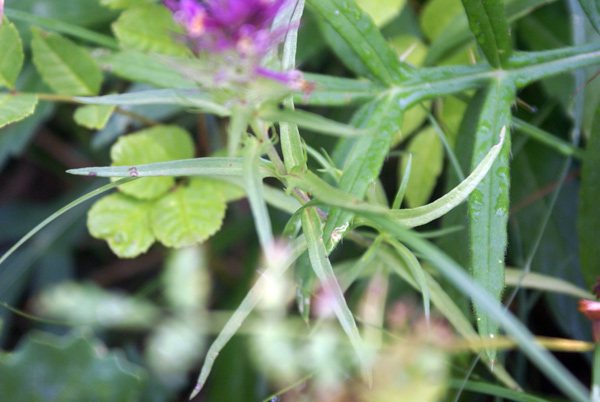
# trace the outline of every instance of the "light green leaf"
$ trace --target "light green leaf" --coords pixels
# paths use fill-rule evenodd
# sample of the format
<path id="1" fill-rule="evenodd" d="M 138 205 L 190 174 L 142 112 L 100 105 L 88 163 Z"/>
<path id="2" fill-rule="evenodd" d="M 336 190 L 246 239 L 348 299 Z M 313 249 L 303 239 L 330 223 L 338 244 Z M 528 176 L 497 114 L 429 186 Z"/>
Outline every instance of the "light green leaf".
<path id="1" fill-rule="evenodd" d="M 585 154 L 581 177 L 580 203 L 578 213 L 578 230 L 579 234 L 581 263 L 587 285 L 590 287 L 594 285 L 600 276 L 600 211 L 598 207 L 598 203 L 600 199 L 600 108 L 597 108 L 590 137 Z"/>
<path id="2" fill-rule="evenodd" d="M 478 185 L 469 197 L 470 236 L 471 254 L 471 268 L 474 282 L 485 290 L 500 304 L 504 286 L 505 255 L 507 242 L 507 227 L 509 208 L 509 197 L 510 175 L 509 169 L 510 149 L 510 134 L 506 128 L 510 126 L 511 116 L 511 107 L 514 100 L 515 90 L 511 82 L 500 80 L 491 83 L 480 118 L 473 148 L 472 166 L 478 165 L 488 151 L 497 140 L 498 136 L 502 137 L 501 131 L 506 131 L 506 139 L 502 149 L 489 174 Z M 474 305 L 479 333 L 484 339 L 493 338 L 498 335 L 499 325 L 495 317 L 488 315 L 487 311 L 475 300 Z M 486 349 L 490 361 L 495 361 L 496 349 Z"/>
<path id="3" fill-rule="evenodd" d="M 88 213 L 87 226 L 90 234 L 94 237 L 106 240 L 112 251 L 121 258 L 133 258 L 147 251 L 154 242 L 155 237 L 151 229 L 149 220 L 152 204 L 145 201 L 140 201 L 120 193 L 116 193 L 102 198 L 94 204 Z"/>
<path id="4" fill-rule="evenodd" d="M 541 290 L 541 291 L 561 293 L 577 298 L 594 299 L 595 295 L 590 292 L 575 285 L 563 279 L 533 272 L 524 273 L 523 270 L 506 268 L 505 271 L 505 281 L 507 286 L 520 286 L 524 288 Z"/>
<path id="5" fill-rule="evenodd" d="M 420 21 L 421 27 L 426 37 L 431 40 L 435 39 L 455 18 L 457 16 L 462 14 L 464 17 L 464 10 L 460 1 L 461 0 L 429 0 L 421 13 Z"/>
<path id="6" fill-rule="evenodd" d="M 0 55 L 2 55 L 0 59 L 0 88 L 5 86 L 12 90 L 23 65 L 24 57 L 22 42 L 16 27 L 3 16 L 0 8 L 0 19 L 2 19 L 0 29 Z"/>
<path id="7" fill-rule="evenodd" d="M 111 149 L 111 158 L 114 166 L 132 166 L 127 169 L 130 176 L 135 177 L 139 175 L 136 165 L 143 164 L 190 158 L 193 154 L 193 143 L 189 133 L 177 126 L 159 126 L 144 130 L 120 138 Z M 136 181 L 119 187 L 122 192 L 140 199 L 153 199 L 168 191 L 175 183 L 174 177 L 156 177 Z"/>
<path id="8" fill-rule="evenodd" d="M 136 82 L 146 83 L 161 88 L 194 88 L 198 86 L 195 83 L 183 77 L 180 73 L 169 67 L 156 57 L 134 50 L 130 50 L 111 54 L 106 56 L 100 57 L 99 62 L 103 64 L 110 73 L 122 78 Z"/>
<path id="9" fill-rule="evenodd" d="M 90 56 L 88 52 L 71 41 L 55 33 L 48 34 L 36 28 L 32 28 L 33 39 L 31 44 L 34 64 L 45 82 L 56 92 L 65 95 L 95 95 L 99 92 L 103 77 L 100 68 L 95 60 Z"/>
<path id="10" fill-rule="evenodd" d="M 179 34 L 183 34 L 182 29 L 174 22 L 172 13 L 165 7 L 161 5 L 150 5 L 129 9 L 123 12 L 117 21 L 111 25 L 116 36 L 124 47 L 164 54 L 179 56 L 188 56 L 192 54 L 182 41 L 178 43 L 175 37 Z"/>
<path id="11" fill-rule="evenodd" d="M 206 177 L 195 177 L 190 180 L 190 186 L 196 186 L 206 191 L 214 192 L 220 194 L 224 201 L 227 203 L 245 198 L 246 194 L 243 188 L 235 184 L 228 182 Z"/>
<path id="12" fill-rule="evenodd" d="M 120 353 L 113 352 L 98 354 L 98 350 L 106 350 L 106 346 L 97 340 L 75 335 L 63 338 L 38 332 L 32 334 L 23 341 L 14 352 L 6 355 L 0 360 L 0 393 L 6 401 L 35 401 L 56 402 L 92 400 L 96 402 L 112 402 L 116 401 L 131 402 L 139 400 L 144 374 L 142 369 L 126 361 Z"/>
<path id="13" fill-rule="evenodd" d="M 417 66 L 421 66 L 427 54 L 427 47 L 417 36 L 411 35 L 399 35 L 393 37 L 390 41 L 391 46 L 402 60 Z"/>
<path id="14" fill-rule="evenodd" d="M 444 154 L 443 146 L 434 127 L 429 127 L 416 134 L 406 150 L 412 155 L 412 166 L 411 173 L 405 195 L 408 206 L 412 208 L 422 206 L 429 200 L 437 182 L 437 180 L 443 168 Z M 409 158 L 403 157 L 401 161 L 400 171 L 402 176 L 405 174 L 408 161 Z"/>
<path id="15" fill-rule="evenodd" d="M 454 150 L 455 147 L 455 143 L 459 133 L 459 128 L 463 119 L 463 117 L 467 108 L 467 103 L 456 98 L 455 96 L 445 97 L 443 101 L 441 114 L 439 118 L 446 130 L 445 131 L 448 135 L 447 141 Z M 458 149 L 456 149 L 457 153 Z"/>
<path id="16" fill-rule="evenodd" d="M 130 329 L 144 329 L 153 327 L 160 315 L 160 310 L 151 302 L 141 298 L 133 298 L 124 293 L 109 292 L 94 284 L 82 284 L 74 282 L 64 282 L 42 291 L 37 301 L 37 308 L 41 314 L 55 319 L 64 320 L 77 325 L 89 325 L 107 328 Z"/>
<path id="17" fill-rule="evenodd" d="M 225 215 L 226 205 L 220 194 L 199 186 L 180 187 L 158 200 L 152 209 L 151 216 L 151 226 L 157 239 L 167 247 L 183 247 L 203 242 L 219 230 L 222 224 Z"/>
<path id="18" fill-rule="evenodd" d="M 210 294 L 211 282 L 207 265 L 208 261 L 208 257 L 207 253 L 202 246 L 192 246 L 184 248 L 171 250 L 165 264 L 165 268 L 161 277 L 164 288 L 163 293 L 167 302 L 172 308 L 185 314 L 191 311 L 200 311 L 206 308 L 206 303 Z"/>
<path id="19" fill-rule="evenodd" d="M 381 27 L 385 25 L 397 16 L 403 8 L 406 0 L 381 0 L 377 1 L 367 0 L 356 0 L 356 4 L 371 17 L 377 26 Z"/>
<path id="20" fill-rule="evenodd" d="M 0 95 L 0 127 L 4 127 L 8 124 L 19 121 L 32 114 L 34 111 L 38 101 L 37 96 L 32 94 L 19 94 L 15 95 L 4 93 Z"/>
<path id="21" fill-rule="evenodd" d="M 100 130 L 105 126 L 112 114 L 116 106 L 104 105 L 87 105 L 78 107 L 74 114 L 74 119 L 77 124 L 90 129 Z"/>
<path id="22" fill-rule="evenodd" d="M 100 4 L 108 7 L 112 9 L 124 9 L 136 6 L 141 6 L 156 3 L 156 0 L 100 0 Z"/>

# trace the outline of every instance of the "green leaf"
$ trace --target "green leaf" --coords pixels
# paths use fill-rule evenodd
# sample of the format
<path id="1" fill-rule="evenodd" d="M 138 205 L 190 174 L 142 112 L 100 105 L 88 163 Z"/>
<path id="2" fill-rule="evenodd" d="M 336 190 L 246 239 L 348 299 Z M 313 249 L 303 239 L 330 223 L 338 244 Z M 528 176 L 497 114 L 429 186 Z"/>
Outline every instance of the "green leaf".
<path id="1" fill-rule="evenodd" d="M 97 402 L 112 402 L 116 401 L 131 402 L 138 401 L 143 381 L 143 370 L 124 360 L 121 353 L 111 352 L 100 356 L 98 351 L 107 348 L 97 340 L 75 335 L 63 338 L 58 338 L 52 335 L 37 332 L 32 334 L 22 341 L 15 352 L 5 355 L 0 361 L 0 392 L 7 401 L 35 401 L 56 402 L 93 400 Z"/>
<path id="2" fill-rule="evenodd" d="M 12 90 L 23 65 L 24 57 L 22 42 L 16 27 L 3 16 L 0 8 L 0 19 L 2 19 L 0 29 L 0 53 L 2 57 L 0 61 L 0 88 L 7 87 Z"/>
<path id="3" fill-rule="evenodd" d="M 398 107 L 397 97 L 388 95 L 363 107 L 363 112 L 367 110 L 371 113 L 366 115 L 356 125 L 361 128 L 374 130 L 375 135 L 362 137 L 357 140 L 349 156 L 339 184 L 339 189 L 354 196 L 358 199 L 362 199 L 365 195 L 369 186 L 377 179 L 395 133 L 399 130 L 403 120 L 403 113 Z M 328 252 L 334 249 L 341 237 L 334 240 L 331 236 L 335 229 L 343 237 L 354 214 L 334 208 L 329 213 L 329 217 L 323 230 Z"/>
<path id="4" fill-rule="evenodd" d="M 412 208 L 421 206 L 427 203 L 431 196 L 443 167 L 444 155 L 443 147 L 434 127 L 429 127 L 416 134 L 406 150 L 412 155 L 412 166 L 411 173 L 405 195 L 408 206 Z M 408 158 L 402 157 L 400 168 L 401 175 L 405 174 L 408 161 Z"/>
<path id="5" fill-rule="evenodd" d="M 124 9 L 136 6 L 142 6 L 150 4 L 156 3 L 156 0 L 100 0 L 100 4 L 108 7 L 112 9 Z"/>
<path id="6" fill-rule="evenodd" d="M 345 106 L 356 103 L 362 103 L 375 97 L 386 88 L 380 84 L 372 83 L 368 81 L 305 73 L 304 78 L 315 85 L 315 89 L 311 92 L 309 97 L 303 94 L 294 94 L 294 102 L 302 104 L 340 106 Z"/>
<path id="7" fill-rule="evenodd" d="M 508 23 L 504 9 L 504 0 L 462 0 L 469 22 L 471 30 L 475 36 L 478 43 L 490 64 L 495 67 L 505 66 L 507 61 L 511 54 L 512 49 Z"/>
<path id="8" fill-rule="evenodd" d="M 453 388 L 485 394 L 508 399 L 517 402 L 549 402 L 548 400 L 537 397 L 524 392 L 506 388 L 491 384 L 480 382 L 458 380 L 450 381 L 449 386 Z"/>
<path id="9" fill-rule="evenodd" d="M 54 33 L 47 34 L 36 28 L 32 28 L 33 35 L 32 48 L 34 64 L 45 82 L 57 93 L 68 95 L 94 95 L 99 92 L 103 77 L 100 68 L 95 60 L 85 50 L 66 38 Z"/>
<path id="10" fill-rule="evenodd" d="M 74 119 L 77 124 L 90 129 L 100 130 L 105 126 L 112 114 L 116 106 L 104 105 L 88 105 L 84 106 L 78 107 L 74 114 Z"/>
<path id="11" fill-rule="evenodd" d="M 11 95 L 13 94 L 0 93 L 0 127 L 4 127 L 8 124 L 22 120 L 33 113 L 37 104 L 38 100 L 37 96 L 32 94 L 21 94 Z"/>
<path id="12" fill-rule="evenodd" d="M 183 34 L 181 27 L 176 24 L 170 11 L 165 7 L 161 5 L 149 5 L 147 6 L 132 8 L 124 11 L 116 22 L 112 24 L 113 31 L 123 47 L 163 54 L 179 56 L 188 56 L 192 54 L 183 42 L 179 42 L 174 38 L 179 34 Z"/>
<path id="13" fill-rule="evenodd" d="M 599 12 L 600 2 L 597 0 L 578 0 L 581 6 L 585 12 L 591 24 L 596 31 L 600 34 L 600 16 Z"/>
<path id="14" fill-rule="evenodd" d="M 94 97 L 76 97 L 73 99 L 85 104 L 112 105 L 139 105 L 162 104 L 176 104 L 195 108 L 202 112 L 211 113 L 220 116 L 227 116 L 231 113 L 228 108 L 219 104 L 211 94 L 197 89 L 161 89 L 155 90 L 141 91 L 115 95 L 109 95 Z"/>
<path id="15" fill-rule="evenodd" d="M 88 212 L 87 227 L 92 236 L 107 241 L 110 248 L 116 255 L 122 258 L 133 258 L 146 252 L 155 241 L 155 237 L 150 226 L 150 212 L 153 205 L 149 202 L 137 200 L 120 193 L 116 193 L 105 197 L 96 202 Z"/>
<path id="16" fill-rule="evenodd" d="M 301 217 L 303 230 L 307 242 L 310 261 L 314 271 L 322 286 L 327 292 L 329 297 L 333 298 L 331 306 L 341 325 L 344 330 L 363 365 L 364 374 L 370 384 L 372 380 L 371 374 L 366 371 L 368 369 L 364 365 L 363 354 L 365 350 L 353 315 L 347 304 L 342 291 L 333 271 L 330 261 L 329 261 L 323 240 L 322 223 L 315 209 L 313 208 L 307 208 L 302 213 Z"/>
<path id="17" fill-rule="evenodd" d="M 171 250 L 166 261 L 164 270 L 161 277 L 164 287 L 163 292 L 164 296 L 170 307 L 180 312 L 185 314 L 191 311 L 200 311 L 205 308 L 210 294 L 211 282 L 208 267 L 208 254 L 202 246 L 193 246 L 184 248 Z"/>
<path id="18" fill-rule="evenodd" d="M 420 21 L 421 28 L 426 37 L 431 40 L 437 38 L 450 23 L 455 23 L 456 17 L 460 15 L 464 17 L 464 10 L 459 0 L 429 0 L 426 4 L 421 14 Z"/>
<path id="19" fill-rule="evenodd" d="M 76 325 L 91 325 L 97 327 L 123 329 L 148 329 L 153 327 L 160 316 L 160 310 L 149 301 L 139 298 L 130 297 L 123 293 L 109 292 L 94 284 L 83 284 L 72 282 L 63 282 L 52 287 L 43 290 L 37 301 L 37 308 L 41 314 L 56 319 L 65 320 Z"/>
<path id="20" fill-rule="evenodd" d="M 100 57 L 100 61 L 110 73 L 135 82 L 147 83 L 160 88 L 194 88 L 198 86 L 195 83 L 185 78 L 179 73 L 162 62 L 156 57 L 134 50 L 128 50 Z"/>
<path id="21" fill-rule="evenodd" d="M 534 289 L 551 292 L 566 294 L 578 299 L 582 298 L 591 299 L 595 298 L 594 294 L 571 283 L 563 279 L 538 273 L 530 272 L 525 273 L 523 270 L 506 268 L 505 273 L 505 281 L 507 286 L 520 286 L 524 288 Z"/>
<path id="22" fill-rule="evenodd" d="M 227 203 L 245 198 L 246 194 L 242 187 L 228 182 L 205 177 L 195 177 L 190 180 L 190 186 L 195 186 L 206 190 L 212 192 L 220 194 L 223 200 Z"/>
<path id="23" fill-rule="evenodd" d="M 400 62 L 395 54 L 371 19 L 352 2 L 343 0 L 308 0 L 307 3 L 313 12 L 329 24 L 351 49 L 358 60 L 364 64 L 364 68 L 373 76 L 385 84 L 398 83 L 410 77 L 410 68 Z"/>
<path id="24" fill-rule="evenodd" d="M 600 237 L 600 212 L 598 208 L 598 203 L 600 196 L 600 107 L 596 111 L 592 129 L 585 153 L 581 175 L 581 181 L 580 200 L 578 212 L 578 227 L 580 246 L 580 255 L 582 268 L 586 279 L 587 284 L 590 288 L 594 285 L 600 276 L 600 248 L 598 244 Z"/>
<path id="25" fill-rule="evenodd" d="M 221 195 L 206 187 L 195 185 L 179 188 L 158 200 L 151 211 L 151 226 L 157 239 L 166 246 L 179 248 L 203 242 L 219 230 L 221 226 L 225 215 L 226 205 Z"/>
<path id="26" fill-rule="evenodd" d="M 193 142 L 189 134 L 178 126 L 159 126 L 144 130 L 122 137 L 111 147 L 111 158 L 114 166 L 132 166 L 128 170 L 130 176 L 137 177 L 139 173 L 135 165 L 189 158 L 193 156 L 194 149 Z M 156 177 L 141 180 L 121 186 L 120 190 L 124 193 L 140 199 L 154 199 L 168 191 L 175 184 L 174 177 Z"/>
<path id="27" fill-rule="evenodd" d="M 378 1 L 362 0 L 356 0 L 356 4 L 371 17 L 377 26 L 382 27 L 395 18 L 402 10 L 406 1 L 407 0 L 382 0 Z"/>
<path id="28" fill-rule="evenodd" d="M 509 212 L 509 197 L 510 175 L 509 169 L 510 149 L 510 136 L 506 127 L 510 127 L 511 109 L 515 94 L 514 86 L 509 82 L 500 80 L 490 84 L 480 118 L 473 148 L 472 166 L 478 165 L 488 151 L 497 142 L 502 130 L 506 131 L 506 138 L 498 159 L 494 162 L 489 175 L 484 178 L 470 195 L 469 200 L 471 259 L 472 273 L 475 283 L 483 288 L 496 300 L 499 306 L 504 286 L 504 263 L 507 241 L 507 224 Z M 474 305 L 479 333 L 484 338 L 492 338 L 498 334 L 498 321 L 474 300 Z M 487 354 L 491 362 L 495 361 L 496 353 L 494 349 L 488 349 Z"/>

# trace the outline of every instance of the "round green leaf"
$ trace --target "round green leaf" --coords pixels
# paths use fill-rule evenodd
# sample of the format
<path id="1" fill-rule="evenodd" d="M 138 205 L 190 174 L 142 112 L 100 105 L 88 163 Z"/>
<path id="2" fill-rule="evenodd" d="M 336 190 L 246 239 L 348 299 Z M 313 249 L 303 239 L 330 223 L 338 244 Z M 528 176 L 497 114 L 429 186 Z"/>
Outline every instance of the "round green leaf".
<path id="1" fill-rule="evenodd" d="M 103 77 L 101 69 L 95 60 L 89 55 L 87 51 L 69 40 L 55 33 L 48 34 L 36 28 L 32 28 L 33 38 L 32 43 L 33 61 L 37 69 L 44 80 L 52 89 L 58 93 L 66 95 L 95 95 L 99 92 Z"/>
<path id="2" fill-rule="evenodd" d="M 188 48 L 181 42 L 177 42 L 176 38 L 179 33 L 183 34 L 182 30 L 174 21 L 171 12 L 163 6 L 157 5 L 150 5 L 148 6 L 138 7 L 129 9 L 123 12 L 120 17 L 112 26 L 114 33 L 124 47 L 164 54 L 179 56 L 187 56 L 191 54 Z"/>
<path id="3" fill-rule="evenodd" d="M 74 115 L 74 119 L 77 124 L 90 129 L 100 130 L 105 126 L 112 114 L 115 108 L 113 105 L 85 105 L 77 108 Z"/>
<path id="4" fill-rule="evenodd" d="M 147 251 L 154 242 L 155 238 L 149 225 L 149 215 L 152 203 L 140 201 L 122 194 L 116 193 L 105 197 L 96 202 L 88 213 L 87 225 L 90 234 L 94 237 L 106 240 L 112 251 L 121 258 L 133 258 Z"/>
<path id="5" fill-rule="evenodd" d="M 7 87 L 10 89 L 14 89 L 14 85 L 23 65 L 24 55 L 22 46 L 22 42 L 16 27 L 5 18 L 4 17 L 0 29 L 0 60 L 0 87 Z"/>
<path id="6" fill-rule="evenodd" d="M 217 192 L 195 185 L 197 186 L 180 187 L 157 202 L 151 213 L 151 225 L 157 239 L 167 247 L 182 247 L 202 242 L 219 230 L 225 215 L 226 205 L 221 195 Z"/>
<path id="7" fill-rule="evenodd" d="M 215 179 L 204 177 L 195 177 L 190 180 L 190 186 L 194 187 L 198 187 L 206 191 L 219 193 L 226 203 L 238 200 L 243 198 L 247 195 L 243 188 L 231 183 Z"/>
<path id="8" fill-rule="evenodd" d="M 427 127 L 416 135 L 411 141 L 407 149 L 412 155 L 412 163 L 409 181 L 406 191 L 405 198 L 409 207 L 412 208 L 424 205 L 430 198 L 443 167 L 444 150 L 435 128 L 431 127 Z M 403 176 L 408 162 L 408 158 L 402 158 L 401 165 L 401 171 Z"/>
<path id="9" fill-rule="evenodd" d="M 159 126 L 148 129 L 120 138 L 111 149 L 111 156 L 114 166 L 132 166 L 129 173 L 133 176 L 137 175 L 135 165 L 168 161 L 182 159 L 187 159 L 193 157 L 194 148 L 192 139 L 186 131 L 176 126 Z M 153 177 L 149 178 L 143 178 L 119 187 L 122 192 L 140 199 L 154 199 L 167 192 L 175 183 L 175 179 L 171 177 Z"/>
<path id="10" fill-rule="evenodd" d="M 107 354 L 98 352 L 107 348 L 98 341 L 78 336 L 71 336 L 63 339 L 44 333 L 35 333 L 22 342 L 14 353 L 5 355 L 0 361 L 0 393 L 3 401 L 54 402 L 77 401 L 112 402 L 138 402 L 143 379 L 143 370 L 124 360 L 121 355 L 113 352 Z"/>
<path id="11" fill-rule="evenodd" d="M 18 94 L 14 95 L 4 93 L 6 94 L 0 94 L 0 128 L 8 124 L 19 121 L 32 114 L 34 111 L 38 101 L 37 96 L 32 94 Z"/>

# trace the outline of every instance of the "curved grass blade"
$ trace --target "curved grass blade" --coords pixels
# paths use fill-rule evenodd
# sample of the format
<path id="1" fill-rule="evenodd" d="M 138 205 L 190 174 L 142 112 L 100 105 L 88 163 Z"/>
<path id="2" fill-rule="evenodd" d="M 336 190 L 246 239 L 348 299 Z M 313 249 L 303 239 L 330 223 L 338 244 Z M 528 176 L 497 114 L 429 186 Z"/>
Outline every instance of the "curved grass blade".
<path id="1" fill-rule="evenodd" d="M 271 278 L 276 278 L 282 275 L 300 256 L 307 248 L 305 236 L 299 236 L 291 245 L 289 249 L 289 255 L 285 262 L 280 266 L 271 266 L 261 275 L 235 311 L 208 350 L 207 354 L 195 387 L 189 399 L 193 399 L 200 391 L 204 385 L 211 371 L 213 365 L 219 353 L 238 330 L 244 321 L 260 301 L 268 288 Z"/>
<path id="2" fill-rule="evenodd" d="M 363 355 L 365 350 L 355 321 L 351 311 L 347 305 L 342 291 L 333 271 L 331 264 L 327 256 L 323 241 L 321 220 L 314 208 L 307 208 L 302 213 L 301 220 L 308 247 L 309 256 L 313 269 L 323 288 L 327 290 L 333 298 L 332 307 L 341 325 L 349 339 L 359 358 L 363 367 L 363 374 L 370 385 L 372 382 L 372 377 L 370 372 L 366 366 Z"/>
<path id="3" fill-rule="evenodd" d="M 408 154 L 408 160 L 401 183 L 399 187 L 392 206 L 392 210 L 399 209 L 403 201 L 406 190 L 410 176 L 411 169 L 412 163 L 412 154 Z"/>
<path id="4" fill-rule="evenodd" d="M 465 390 L 494 396 L 511 400 L 517 402 L 549 402 L 548 400 L 531 395 L 527 393 L 521 392 L 491 384 L 481 382 L 467 381 L 464 385 L 462 380 L 451 380 L 449 383 L 449 387 L 457 389 L 461 388 Z"/>
<path id="5" fill-rule="evenodd" d="M 230 109 L 216 102 L 207 92 L 197 89 L 159 89 L 155 90 L 151 90 L 112 95 L 85 97 L 72 97 L 76 101 L 85 104 L 108 105 L 126 106 L 131 105 L 168 104 L 175 104 L 199 109 L 204 112 L 214 114 L 221 117 L 229 116 L 231 112 Z"/>
<path id="6" fill-rule="evenodd" d="M 106 185 L 83 196 L 65 206 L 57 211 L 41 222 L 24 236 L 3 255 L 0 259 L 0 265 L 12 254 L 28 240 L 43 228 L 63 214 L 78 205 L 96 196 L 116 187 L 126 183 L 135 179 L 136 178 L 125 178 Z"/>
<path id="7" fill-rule="evenodd" d="M 523 270 L 517 269 L 507 269 L 505 271 L 505 282 L 507 286 L 520 286 L 524 288 L 533 289 L 549 292 L 553 292 L 560 293 L 572 296 L 576 298 L 594 299 L 595 297 L 592 293 L 569 282 L 562 279 L 538 273 L 532 272 L 525 273 Z"/>

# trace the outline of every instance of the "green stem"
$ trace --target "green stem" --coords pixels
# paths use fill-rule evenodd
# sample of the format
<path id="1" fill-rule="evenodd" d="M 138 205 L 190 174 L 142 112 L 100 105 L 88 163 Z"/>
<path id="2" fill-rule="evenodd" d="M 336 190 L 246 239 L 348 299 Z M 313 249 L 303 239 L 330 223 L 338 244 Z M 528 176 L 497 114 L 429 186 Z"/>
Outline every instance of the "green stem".
<path id="1" fill-rule="evenodd" d="M 600 343 L 596 343 L 594 355 L 593 366 L 592 379 L 591 392 L 591 396 L 592 402 L 600 402 Z"/>
<path id="2" fill-rule="evenodd" d="M 584 155 L 584 151 L 563 140 L 535 126 L 517 118 L 513 118 L 512 126 L 518 131 L 552 148 L 565 156 L 570 156 L 582 160 Z"/>

